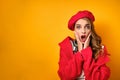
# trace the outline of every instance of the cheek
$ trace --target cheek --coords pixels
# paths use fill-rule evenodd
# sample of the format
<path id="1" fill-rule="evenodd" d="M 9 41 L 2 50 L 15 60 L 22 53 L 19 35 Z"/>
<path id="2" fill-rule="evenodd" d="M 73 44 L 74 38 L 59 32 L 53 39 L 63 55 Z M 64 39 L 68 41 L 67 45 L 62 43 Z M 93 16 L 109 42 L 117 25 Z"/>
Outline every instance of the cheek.
<path id="1" fill-rule="evenodd" d="M 81 33 L 81 29 L 76 29 L 74 30 L 78 33 Z"/>
<path id="2" fill-rule="evenodd" d="M 87 33 L 90 34 L 92 32 L 90 31 Z"/>
<path id="3" fill-rule="evenodd" d="M 79 30 L 77 29 L 75 29 L 75 32 L 79 33 Z"/>
<path id="4" fill-rule="evenodd" d="M 91 30 L 87 32 L 87 34 L 88 36 L 91 32 Z"/>
<path id="5" fill-rule="evenodd" d="M 74 31 L 78 34 L 79 38 L 81 33 L 80 30 L 76 30 Z"/>

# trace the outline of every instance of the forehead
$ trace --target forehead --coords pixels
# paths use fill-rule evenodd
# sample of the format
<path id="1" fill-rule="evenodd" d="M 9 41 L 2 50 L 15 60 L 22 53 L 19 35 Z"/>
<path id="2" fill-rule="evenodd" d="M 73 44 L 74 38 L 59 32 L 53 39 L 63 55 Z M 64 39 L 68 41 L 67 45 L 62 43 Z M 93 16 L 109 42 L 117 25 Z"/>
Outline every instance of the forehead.
<path id="1" fill-rule="evenodd" d="M 78 20 L 77 20 L 75 24 L 90 24 L 90 20 L 87 18 L 82 18 Z"/>

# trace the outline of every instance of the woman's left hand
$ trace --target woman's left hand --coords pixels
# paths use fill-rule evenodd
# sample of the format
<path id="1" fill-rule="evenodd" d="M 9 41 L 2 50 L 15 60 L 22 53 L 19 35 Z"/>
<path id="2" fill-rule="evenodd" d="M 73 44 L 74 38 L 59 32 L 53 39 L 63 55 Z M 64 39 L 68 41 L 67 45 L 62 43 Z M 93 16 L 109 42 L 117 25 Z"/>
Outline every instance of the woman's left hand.
<path id="1" fill-rule="evenodd" d="M 84 48 L 83 46 L 84 49 L 88 47 L 89 46 L 91 33 L 90 33 L 87 38 L 84 44 Z"/>

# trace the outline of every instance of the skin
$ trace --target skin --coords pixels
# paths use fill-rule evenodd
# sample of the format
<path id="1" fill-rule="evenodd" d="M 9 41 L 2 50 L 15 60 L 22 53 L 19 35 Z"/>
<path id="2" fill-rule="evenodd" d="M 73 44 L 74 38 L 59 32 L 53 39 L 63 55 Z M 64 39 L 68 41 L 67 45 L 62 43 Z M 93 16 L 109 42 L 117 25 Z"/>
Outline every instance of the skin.
<path id="1" fill-rule="evenodd" d="M 82 51 L 80 50 L 87 48 L 89 45 L 90 41 L 91 29 L 91 25 L 90 21 L 86 18 L 82 18 L 82 19 L 77 20 L 75 24 L 74 31 L 75 37 L 77 41 L 78 45 L 78 51 Z M 80 37 L 82 36 L 84 35 L 86 37 L 83 39 Z"/>

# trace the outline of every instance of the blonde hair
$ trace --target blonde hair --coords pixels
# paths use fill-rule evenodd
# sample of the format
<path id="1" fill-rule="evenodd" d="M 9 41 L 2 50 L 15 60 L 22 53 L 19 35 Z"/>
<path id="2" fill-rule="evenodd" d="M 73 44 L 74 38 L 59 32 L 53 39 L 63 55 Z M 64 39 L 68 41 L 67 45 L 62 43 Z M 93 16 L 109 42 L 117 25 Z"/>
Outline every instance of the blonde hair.
<path id="1" fill-rule="evenodd" d="M 90 40 L 90 44 L 93 54 L 94 55 L 92 55 L 94 59 L 97 59 L 99 55 L 102 50 L 102 47 L 101 42 L 102 42 L 101 38 L 96 32 L 94 28 L 94 24 L 93 23 L 90 19 L 86 18 L 82 18 L 88 21 L 89 23 L 90 21 L 91 27 L 91 33 Z"/>

